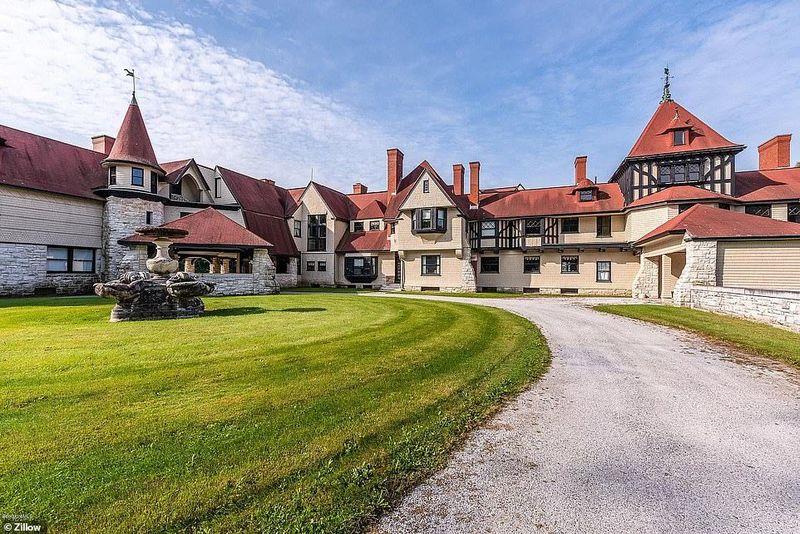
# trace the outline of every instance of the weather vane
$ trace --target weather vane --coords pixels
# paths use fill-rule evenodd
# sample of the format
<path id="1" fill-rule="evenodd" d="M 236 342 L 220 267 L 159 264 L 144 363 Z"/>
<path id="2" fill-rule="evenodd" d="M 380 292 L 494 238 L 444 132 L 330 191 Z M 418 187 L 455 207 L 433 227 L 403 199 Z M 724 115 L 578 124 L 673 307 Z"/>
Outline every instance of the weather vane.
<path id="1" fill-rule="evenodd" d="M 661 101 L 662 103 L 666 101 L 673 101 L 670 92 L 670 74 L 668 64 L 664 69 L 664 85 L 662 97 Z"/>
<path id="2" fill-rule="evenodd" d="M 136 82 L 135 69 L 126 69 L 128 68 L 124 69 L 126 76 L 132 77 L 133 81 L 133 90 L 132 94 L 135 99 L 135 94 L 136 88 L 135 84 Z"/>

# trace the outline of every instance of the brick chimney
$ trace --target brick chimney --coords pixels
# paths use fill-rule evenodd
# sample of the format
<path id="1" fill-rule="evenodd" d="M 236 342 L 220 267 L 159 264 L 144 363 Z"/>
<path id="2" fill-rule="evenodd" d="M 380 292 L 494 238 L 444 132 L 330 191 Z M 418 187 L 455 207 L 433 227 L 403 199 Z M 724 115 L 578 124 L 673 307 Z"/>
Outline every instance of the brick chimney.
<path id="1" fill-rule="evenodd" d="M 469 162 L 470 176 L 470 186 L 469 199 L 471 205 L 477 206 L 479 202 L 479 195 L 480 191 L 479 187 L 480 161 Z"/>
<path id="2" fill-rule="evenodd" d="M 758 148 L 759 156 L 759 170 L 772 169 L 786 167 L 790 167 L 790 152 L 791 134 L 784 134 L 776 136 L 760 145 Z"/>
<path id="3" fill-rule="evenodd" d="M 353 194 L 363 194 L 367 193 L 368 188 L 364 185 L 359 182 L 357 182 L 353 184 Z"/>
<path id="4" fill-rule="evenodd" d="M 463 195 L 464 191 L 464 175 L 465 169 L 463 165 L 459 163 L 453 165 L 453 191 L 455 195 Z"/>
<path id="5" fill-rule="evenodd" d="M 586 179 L 587 175 L 587 164 L 588 156 L 577 156 L 574 161 L 574 180 L 576 185 L 581 181 Z"/>
<path id="6" fill-rule="evenodd" d="M 92 150 L 101 153 L 105 154 L 107 156 L 110 152 L 113 145 L 115 141 L 115 138 L 102 134 L 104 135 L 98 135 L 91 138 L 92 142 Z"/>
<path id="7" fill-rule="evenodd" d="M 403 154 L 398 148 L 392 148 L 387 150 L 387 162 L 388 166 L 387 183 L 388 192 L 392 195 L 396 194 L 398 185 L 403 176 Z"/>

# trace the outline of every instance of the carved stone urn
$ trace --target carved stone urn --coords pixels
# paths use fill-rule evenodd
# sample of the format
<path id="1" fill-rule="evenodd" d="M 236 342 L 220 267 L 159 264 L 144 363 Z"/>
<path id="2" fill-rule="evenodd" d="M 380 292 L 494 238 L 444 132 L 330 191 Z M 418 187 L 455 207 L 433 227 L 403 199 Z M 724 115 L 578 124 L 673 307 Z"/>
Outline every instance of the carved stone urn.
<path id="1" fill-rule="evenodd" d="M 111 322 L 124 321 L 184 318 L 198 317 L 204 313 L 204 304 L 200 297 L 211 293 L 214 289 L 213 283 L 203 281 L 191 274 L 177 271 L 179 263 L 169 257 L 168 252 L 173 240 L 185 237 L 189 233 L 184 230 L 159 227 L 145 227 L 135 230 L 138 234 L 153 237 L 156 248 L 156 256 L 146 261 L 148 272 L 129 272 L 122 275 L 119 279 L 94 285 L 95 293 L 99 296 L 116 299 L 117 303 L 111 311 Z"/>

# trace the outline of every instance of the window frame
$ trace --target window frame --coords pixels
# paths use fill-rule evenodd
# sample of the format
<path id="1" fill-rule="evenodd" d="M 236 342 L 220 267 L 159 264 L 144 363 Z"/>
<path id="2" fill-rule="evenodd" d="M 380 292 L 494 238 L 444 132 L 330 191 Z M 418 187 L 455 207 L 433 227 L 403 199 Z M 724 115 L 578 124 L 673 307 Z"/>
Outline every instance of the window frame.
<path id="1" fill-rule="evenodd" d="M 789 203 L 787 207 L 787 222 L 800 223 L 800 203 Z"/>
<path id="2" fill-rule="evenodd" d="M 612 262 L 609 260 L 601 260 L 596 262 L 596 282 L 601 283 L 612 283 Z M 608 279 L 601 279 L 601 273 L 608 273 Z M 608 268 L 601 270 L 601 264 L 607 264 Z"/>
<path id="3" fill-rule="evenodd" d="M 500 256 L 481 256 L 480 261 L 480 274 L 500 274 Z M 489 270 L 487 270 L 485 264 L 485 260 L 492 260 L 491 263 L 496 263 L 496 267 L 493 267 Z"/>
<path id="4" fill-rule="evenodd" d="M 47 246 L 46 255 L 46 274 L 96 274 L 97 258 L 96 249 L 84 247 Z M 74 266 L 76 250 L 91 252 L 91 270 L 76 270 Z M 51 270 L 49 266 L 50 261 L 66 261 L 66 270 Z M 66 250 L 66 258 L 51 258 L 51 249 Z M 80 261 L 87 261 L 85 260 L 77 260 Z"/>
<path id="5" fill-rule="evenodd" d="M 307 235 L 307 252 L 323 252 L 327 250 L 327 214 L 316 214 L 314 215 L 308 215 L 308 219 L 307 226 L 308 230 Z"/>
<path id="6" fill-rule="evenodd" d="M 562 234 L 575 234 L 579 233 L 580 226 L 579 217 L 565 217 L 560 219 L 561 223 L 560 228 Z M 574 230 L 569 230 L 565 229 L 566 223 L 568 221 L 575 221 L 575 226 Z"/>
<path id="7" fill-rule="evenodd" d="M 606 238 L 612 236 L 612 215 L 602 215 L 596 217 L 596 237 L 601 238 Z M 605 232 L 603 227 L 606 225 L 601 225 L 601 221 L 607 221 L 607 232 Z"/>
<path id="8" fill-rule="evenodd" d="M 315 260 L 306 260 L 306 272 L 315 272 L 316 262 Z"/>
<path id="9" fill-rule="evenodd" d="M 524 236 L 528 237 L 542 236 L 542 228 L 543 218 L 540 217 L 536 218 L 524 218 Z M 530 223 L 537 223 L 536 226 L 538 226 L 538 231 L 533 232 L 529 232 L 529 228 L 528 227 Z"/>
<path id="10" fill-rule="evenodd" d="M 144 169 L 139 167 L 131 167 L 131 186 L 140 187 L 144 187 Z M 138 171 L 141 173 L 139 177 L 138 183 L 134 181 L 136 172 L 134 171 Z"/>
<path id="11" fill-rule="evenodd" d="M 295 238 L 302 238 L 302 220 L 297 219 L 299 220 L 294 220 L 294 223 L 293 234 Z"/>
<path id="12" fill-rule="evenodd" d="M 412 214 L 412 232 L 417 233 L 445 233 L 447 230 L 447 208 L 417 208 Z M 429 226 L 423 226 L 423 222 L 429 223 Z M 424 216 L 429 213 L 429 218 Z"/>
<path id="13" fill-rule="evenodd" d="M 561 274 L 580 274 L 580 262 L 579 255 L 561 255 Z M 570 270 L 565 270 L 565 265 L 569 265 L 574 258 L 575 269 L 574 271 Z"/>
<path id="14" fill-rule="evenodd" d="M 594 200 L 594 193 L 592 189 L 583 189 L 585 190 L 580 190 L 578 191 L 579 197 L 579 202 L 589 202 Z M 588 194 L 588 198 L 584 198 L 586 194 Z"/>
<path id="15" fill-rule="evenodd" d="M 672 138 L 673 146 L 683 146 L 687 144 L 687 131 L 684 129 L 676 129 L 671 133 L 673 133 Z M 680 135 L 680 142 L 678 142 L 678 135 Z"/>
<path id="16" fill-rule="evenodd" d="M 354 221 L 353 224 L 353 232 L 364 232 L 364 222 L 362 221 Z"/>
<path id="17" fill-rule="evenodd" d="M 151 211 L 146 211 L 145 214 L 145 224 L 149 226 L 150 225 L 152 225 L 152 218 L 153 212 Z"/>
<path id="18" fill-rule="evenodd" d="M 481 239 L 493 239 L 497 238 L 499 229 L 498 220 L 486 220 L 480 222 L 480 230 L 479 234 Z M 491 235 L 486 235 L 484 231 L 490 227 L 486 225 L 491 225 L 492 231 Z"/>
<path id="19" fill-rule="evenodd" d="M 374 220 L 369 222 L 369 230 L 372 231 L 376 231 L 380 230 L 380 221 L 378 220 Z"/>
<path id="20" fill-rule="evenodd" d="M 541 256 L 537 255 L 533 256 L 523 256 L 523 274 L 541 274 Z M 532 262 L 535 260 L 535 269 L 529 267 L 529 261 Z"/>
<path id="21" fill-rule="evenodd" d="M 150 192 L 153 194 L 157 194 L 158 190 L 158 173 L 155 171 L 150 171 Z"/>
<path id="22" fill-rule="evenodd" d="M 430 191 L 430 183 L 429 179 L 424 179 L 422 183 L 423 194 L 424 193 L 429 193 Z"/>
<path id="23" fill-rule="evenodd" d="M 221 177 L 217 176 L 216 175 L 214 182 L 214 194 L 215 198 L 221 198 L 221 192 L 220 187 Z"/>
<path id="24" fill-rule="evenodd" d="M 113 165 L 108 167 L 108 180 L 109 186 L 112 186 L 117 185 L 117 165 Z"/>
<path id="25" fill-rule="evenodd" d="M 758 204 L 745 204 L 745 212 L 746 214 L 758 216 L 768 218 L 772 218 L 772 204 L 766 203 L 762 203 Z M 757 213 L 757 211 L 766 209 L 766 211 L 762 213 Z"/>
<path id="26" fill-rule="evenodd" d="M 420 271 L 421 276 L 441 276 L 441 255 L 435 254 L 426 254 L 420 256 L 420 262 L 421 266 Z M 435 267 L 434 272 L 426 272 L 426 268 L 428 265 L 427 258 L 435 258 Z"/>
<path id="27" fill-rule="evenodd" d="M 318 260 L 317 263 L 317 272 L 327 272 L 327 261 L 325 260 Z"/>

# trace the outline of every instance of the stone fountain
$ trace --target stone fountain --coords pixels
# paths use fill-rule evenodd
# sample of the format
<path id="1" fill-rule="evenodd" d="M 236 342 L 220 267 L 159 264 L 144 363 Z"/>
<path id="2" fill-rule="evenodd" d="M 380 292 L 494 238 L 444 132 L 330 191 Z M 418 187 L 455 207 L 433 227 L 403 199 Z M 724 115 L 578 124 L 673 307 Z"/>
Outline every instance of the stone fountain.
<path id="1" fill-rule="evenodd" d="M 179 239 L 189 234 L 186 230 L 160 227 L 144 227 L 136 229 L 137 234 L 153 238 L 156 249 L 156 256 L 146 261 L 148 272 L 129 272 L 122 275 L 119 279 L 94 285 L 94 292 L 101 297 L 114 298 L 118 301 L 111 313 L 111 322 L 124 321 L 187 318 L 198 317 L 204 313 L 204 304 L 200 297 L 211 293 L 214 289 L 214 284 L 202 281 L 195 276 L 185 272 L 177 272 L 179 263 L 168 256 L 169 247 L 175 239 Z"/>

